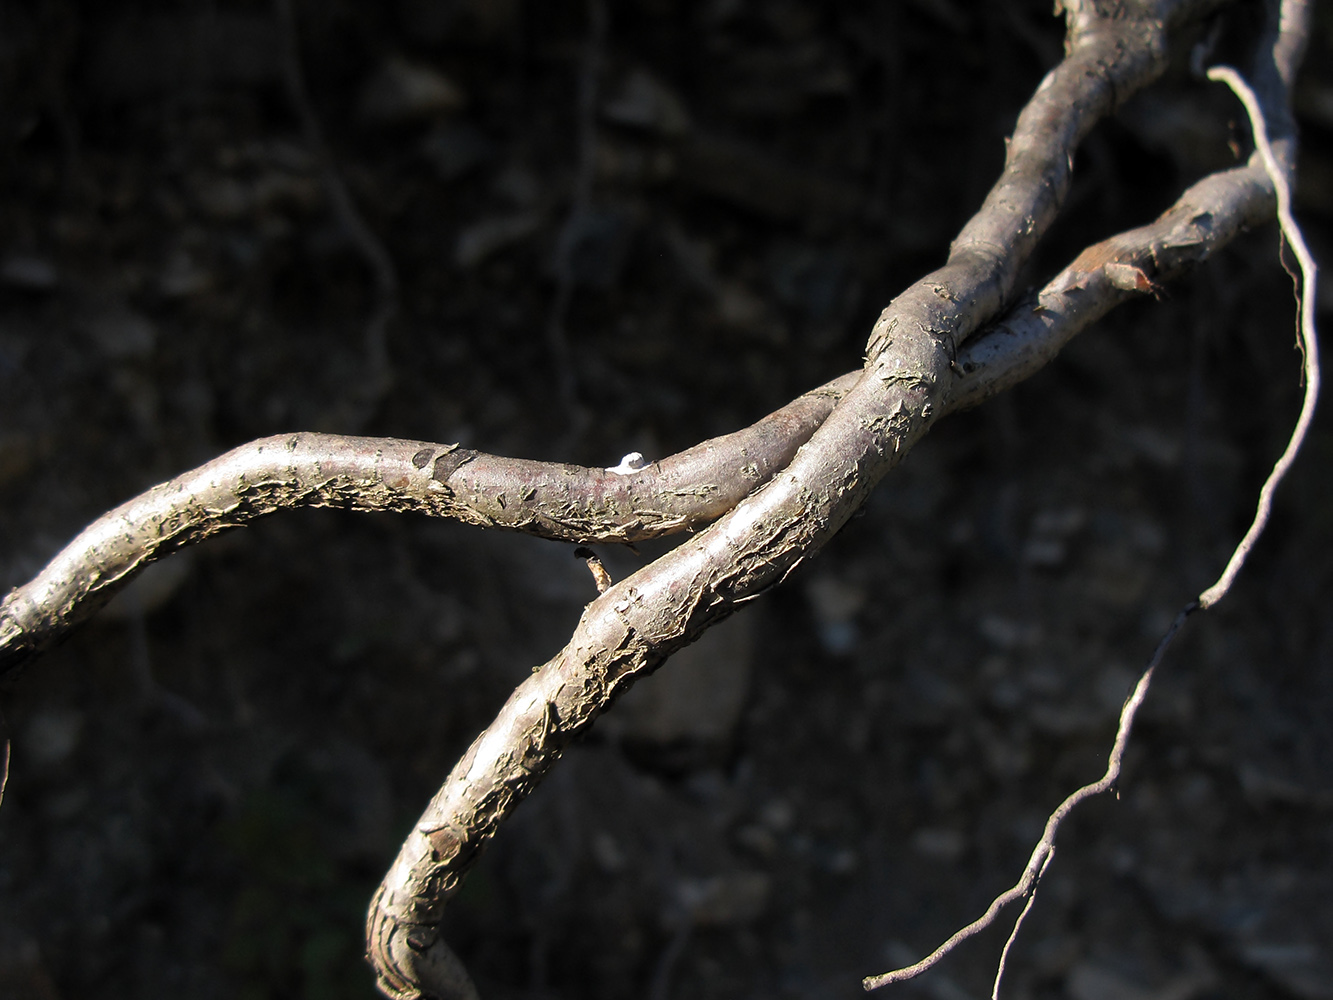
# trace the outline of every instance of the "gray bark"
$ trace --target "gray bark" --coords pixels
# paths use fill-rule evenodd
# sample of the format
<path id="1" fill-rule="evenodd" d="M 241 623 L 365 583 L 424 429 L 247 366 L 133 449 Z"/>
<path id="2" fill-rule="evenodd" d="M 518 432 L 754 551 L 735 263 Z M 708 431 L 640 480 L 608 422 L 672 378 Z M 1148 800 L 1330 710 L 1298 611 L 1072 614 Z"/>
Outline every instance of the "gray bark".
<path id="1" fill-rule="evenodd" d="M 627 542 L 713 524 L 589 603 L 567 646 L 524 681 L 452 771 L 411 832 L 370 906 L 366 938 L 381 990 L 393 997 L 463 998 L 476 996 L 465 971 L 438 934 L 443 907 L 502 822 L 553 765 L 564 748 L 634 683 L 708 628 L 781 581 L 839 531 L 878 482 L 943 415 L 981 402 L 1039 370 L 1073 336 L 1123 301 L 1148 293 L 1273 213 L 1273 187 L 1257 162 L 1201 179 L 1156 221 L 1091 246 L 1035 294 L 1016 296 L 1018 274 L 1057 215 L 1069 185 L 1074 151 L 1096 122 L 1164 72 L 1172 28 L 1221 6 L 1213 0 L 1066 2 L 1066 57 L 1042 82 L 1017 120 L 1000 178 L 955 241 L 945 265 L 909 287 L 885 309 L 868 338 L 864 368 L 804 396 L 747 429 L 628 473 L 500 458 L 445 444 L 296 434 L 256 441 L 149 491 L 94 522 L 29 583 L 12 591 L 0 607 L 0 675 L 27 661 L 86 618 L 144 565 L 186 545 L 289 506 L 320 506 L 418 512 L 565 540 Z M 1308 30 L 1307 4 L 1288 0 L 1260 45 L 1255 75 L 1287 167 L 1295 159 L 1288 93 Z"/>

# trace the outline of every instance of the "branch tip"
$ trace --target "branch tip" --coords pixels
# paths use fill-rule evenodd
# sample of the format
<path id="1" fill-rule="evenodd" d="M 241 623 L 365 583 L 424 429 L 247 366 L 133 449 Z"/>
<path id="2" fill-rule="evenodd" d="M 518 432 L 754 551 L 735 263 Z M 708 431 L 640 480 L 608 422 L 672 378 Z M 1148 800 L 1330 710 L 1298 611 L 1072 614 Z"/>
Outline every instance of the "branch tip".
<path id="1" fill-rule="evenodd" d="M 614 582 L 598 556 L 591 549 L 582 546 L 574 549 L 574 556 L 584 561 L 588 567 L 592 575 L 599 594 L 603 594 L 612 586 Z"/>

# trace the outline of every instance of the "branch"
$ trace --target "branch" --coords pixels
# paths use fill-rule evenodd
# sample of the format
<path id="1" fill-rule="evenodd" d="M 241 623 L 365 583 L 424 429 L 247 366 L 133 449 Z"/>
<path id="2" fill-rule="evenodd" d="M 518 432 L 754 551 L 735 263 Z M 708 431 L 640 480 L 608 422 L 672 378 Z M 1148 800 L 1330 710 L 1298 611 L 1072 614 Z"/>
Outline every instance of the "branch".
<path id="1" fill-rule="evenodd" d="M 179 549 L 287 507 L 334 507 L 362 511 L 417 512 L 569 542 L 632 542 L 688 530 L 715 519 L 789 462 L 856 379 L 848 374 L 800 397 L 746 429 L 702 443 L 670 457 L 627 472 L 499 457 L 449 444 L 304 433 L 269 437 L 243 445 L 204 465 L 153 488 L 97 519 L 62 550 L 33 580 L 11 591 L 0 605 L 0 678 L 56 642 L 101 607 L 144 566 Z"/>
<path id="2" fill-rule="evenodd" d="M 679 478 L 666 476 L 667 463 L 641 475 L 491 458 L 450 445 L 299 435 L 256 442 L 150 492 L 94 523 L 31 583 L 11 593 L 0 609 L 0 671 L 36 652 L 88 614 L 141 565 L 188 543 L 286 506 L 334 506 L 374 510 L 415 510 L 572 540 L 629 540 L 681 529 L 727 512 L 715 525 L 589 604 L 568 646 L 521 686 L 455 769 L 409 837 L 370 909 L 367 940 L 384 990 L 396 996 L 469 997 L 471 984 L 437 932 L 442 906 L 499 824 L 550 767 L 564 746 L 637 679 L 706 629 L 781 580 L 839 530 L 878 482 L 942 414 L 972 399 L 953 363 L 959 349 L 1009 303 L 1019 271 L 1054 218 L 1069 184 L 1073 151 L 1094 124 L 1166 67 L 1166 27 L 1215 6 L 1210 0 L 1133 0 L 1113 5 L 1069 4 L 1066 59 L 1047 76 L 1018 119 L 1000 180 L 954 244 L 946 265 L 909 288 L 884 311 L 871 334 L 864 371 L 790 405 L 748 451 L 731 436 L 682 453 Z M 1078 280 L 1058 292 L 1095 305 L 1101 296 L 1144 291 L 1122 260 L 1083 260 Z M 970 372 L 1002 384 L 1021 351 L 970 360 Z M 1072 335 L 1078 322 L 1051 325 Z"/>
<path id="3" fill-rule="evenodd" d="M 1246 231 L 1273 216 L 1274 190 L 1261 164 L 1253 163 L 1210 175 L 1189 188 L 1173 206 L 1151 224 L 1124 232 L 1086 249 L 1038 293 L 1016 307 L 959 353 L 955 368 L 956 380 L 947 404 L 948 412 L 972 408 L 1040 371 L 1075 336 L 1124 301 L 1160 291 L 1160 285 L 1206 259 Z"/>
<path id="4" fill-rule="evenodd" d="M 1234 233 L 1247 214 L 1262 207 L 1271 213 L 1275 203 L 1282 234 L 1295 251 L 1301 268 L 1297 314 L 1306 385 L 1302 409 L 1288 444 L 1263 485 L 1253 523 L 1234 550 L 1220 579 L 1180 612 L 1159 643 L 1122 712 L 1104 777 L 1070 794 L 1048 818 L 1044 831 L 1017 883 L 994 899 L 981 917 L 961 929 L 918 963 L 862 980 L 867 991 L 911 979 L 937 965 L 961 943 L 994 924 L 1003 909 L 1020 898 L 1027 898 L 1000 955 L 991 1000 L 997 1000 L 1008 954 L 1034 901 L 1037 885 L 1053 858 L 1058 828 L 1078 804 L 1113 787 L 1120 775 L 1126 746 L 1138 710 L 1171 641 L 1192 612 L 1211 607 L 1224 597 L 1267 523 L 1273 492 L 1296 458 L 1314 414 L 1320 378 L 1314 323 L 1315 264 L 1291 213 L 1289 176 L 1294 158 L 1294 135 L 1289 110 L 1290 88 L 1309 31 L 1310 9 L 1302 0 L 1284 0 L 1280 12 L 1269 5 L 1270 30 L 1260 49 L 1259 77 L 1278 131 L 1283 157 L 1274 152 L 1260 100 L 1234 69 L 1220 66 L 1208 72 L 1208 79 L 1225 82 L 1245 105 L 1257 147 L 1247 167 L 1216 175 L 1193 187 L 1158 223 L 1090 247 L 1044 291 L 1037 304 L 1023 317 L 1031 329 L 1040 330 L 1041 316 L 1061 304 L 1060 296 L 1089 290 L 1089 275 L 1129 292 L 1155 288 L 1145 266 L 1179 267 L 1178 250 L 1191 245 L 1205 251 L 1221 230 Z M 1175 220 L 1187 220 L 1187 226 L 1200 229 L 1198 241 L 1175 239 Z M 994 349 L 1021 348 L 1024 334 L 1010 331 L 1010 337 L 998 337 Z M 1044 351 L 1024 355 L 1026 368 Z M 1078 297 L 1067 310 L 1078 312 Z"/>
<path id="5" fill-rule="evenodd" d="M 1026 915 L 1038 882 L 1053 857 L 1055 839 L 1061 824 L 1078 804 L 1113 787 L 1120 774 L 1125 750 L 1135 716 L 1145 697 L 1153 675 L 1171 640 L 1187 618 L 1199 606 L 1192 604 L 1180 612 L 1157 647 L 1149 664 L 1123 706 L 1106 770 L 1101 778 L 1072 792 L 1048 818 L 1042 835 L 1017 883 L 994 899 L 981 917 L 956 932 L 933 952 L 918 963 L 862 980 L 867 992 L 894 983 L 912 979 L 936 965 L 960 944 L 993 924 L 1004 907 L 1021 898 L 1028 899 L 1004 948 L 992 995 L 997 995 L 1004 961 L 1021 922 Z"/>
<path id="6" fill-rule="evenodd" d="M 1165 67 L 1165 22 L 1203 6 L 1177 2 L 1103 14 L 1089 7 L 1072 17 L 1066 59 L 1047 76 L 1019 118 L 1000 180 L 953 246 L 946 266 L 916 283 L 889 305 L 873 329 L 862 376 L 787 468 L 701 534 L 610 589 L 587 607 L 568 645 L 515 690 L 498 715 L 458 763 L 413 829 L 371 904 L 367 927 L 368 950 L 382 991 L 393 997 L 465 998 L 476 993 L 437 930 L 444 905 L 502 821 L 551 767 L 563 748 L 638 678 L 652 672 L 666 657 L 782 579 L 840 530 L 876 484 L 944 411 L 955 380 L 949 364 L 957 346 L 1004 307 L 1020 268 L 1054 218 L 1068 183 L 1073 150 L 1097 120 Z"/>
<path id="7" fill-rule="evenodd" d="M 57 641 L 94 612 L 145 565 L 173 551 L 285 507 L 326 506 L 359 510 L 414 511 L 571 542 L 632 542 L 696 527 L 717 518 L 788 462 L 859 375 L 853 372 L 804 396 L 747 429 L 700 445 L 630 474 L 497 457 L 451 445 L 306 434 L 267 438 L 241 447 L 153 489 L 100 518 L 74 540 L 31 582 L 13 591 L 0 606 L 0 676 Z M 1241 232 L 1272 214 L 1272 186 L 1257 158 L 1251 165 L 1211 176 L 1192 187 L 1157 222 L 1114 237 L 1087 250 L 1038 294 L 958 353 L 938 414 L 972 407 L 1037 372 L 1074 336 L 1113 308 L 1211 255 Z"/>
<path id="8" fill-rule="evenodd" d="M 1145 292 L 1154 292 L 1156 282 L 1173 278 L 1187 268 L 1202 261 L 1245 230 L 1272 219 L 1280 195 L 1274 179 L 1286 184 L 1294 163 L 1295 127 L 1290 108 L 1291 87 L 1307 43 L 1310 4 L 1302 0 L 1268 0 L 1269 22 L 1257 51 L 1255 82 L 1272 151 L 1273 167 L 1266 165 L 1261 145 L 1245 166 L 1211 175 L 1189 188 L 1155 223 L 1117 235 L 1087 249 L 1031 301 L 1021 304 L 958 357 L 957 371 L 962 374 L 951 398 L 950 409 L 972 407 L 1037 372 L 1074 336 L 1119 303 Z M 1313 322 L 1313 311 L 1306 309 L 1303 322 Z M 1254 128 L 1257 139 L 1266 131 L 1262 124 Z M 1313 287 L 1312 269 L 1306 279 L 1306 289 Z M 1313 341 L 1311 331 L 1301 337 Z"/>
<path id="9" fill-rule="evenodd" d="M 1312 423 L 1320 387 L 1320 369 L 1314 316 L 1317 267 L 1291 211 L 1291 199 L 1289 179 L 1290 161 L 1281 164 L 1267 136 L 1268 128 L 1258 98 L 1232 67 L 1216 67 L 1208 72 L 1209 79 L 1226 83 L 1243 103 L 1250 120 L 1258 150 L 1256 155 L 1276 189 L 1277 209 L 1281 232 L 1297 257 L 1301 280 L 1297 282 L 1298 302 L 1298 340 L 1304 359 L 1305 392 L 1301 411 L 1287 445 L 1261 488 L 1254 519 L 1218 580 L 1200 595 L 1199 603 L 1206 610 L 1226 596 L 1268 521 L 1274 492 L 1291 467 Z M 1302 4 L 1301 12 L 1308 21 L 1308 12 Z"/>

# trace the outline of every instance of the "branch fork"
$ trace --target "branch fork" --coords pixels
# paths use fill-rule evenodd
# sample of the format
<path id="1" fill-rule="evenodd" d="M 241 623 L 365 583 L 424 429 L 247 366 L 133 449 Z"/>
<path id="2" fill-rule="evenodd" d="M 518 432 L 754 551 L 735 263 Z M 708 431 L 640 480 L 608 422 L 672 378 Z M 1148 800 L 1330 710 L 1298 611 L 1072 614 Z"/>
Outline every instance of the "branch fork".
<path id="1" fill-rule="evenodd" d="M 1016 123 L 1001 176 L 938 270 L 911 285 L 886 308 L 869 334 L 864 367 L 805 395 L 746 429 L 650 464 L 634 453 L 614 467 L 595 469 L 490 456 L 453 444 L 293 433 L 253 442 L 145 493 L 92 523 L 32 581 L 12 591 L 0 606 L 0 675 L 29 661 L 88 617 L 143 566 L 182 547 L 290 506 L 320 506 L 417 512 L 573 542 L 628 542 L 699 528 L 684 544 L 614 584 L 591 550 L 575 552 L 588 561 L 600 594 L 585 610 L 566 647 L 525 679 L 453 769 L 408 836 L 368 909 L 366 940 L 380 989 L 389 997 L 472 1000 L 477 994 L 462 965 L 439 936 L 443 908 L 489 840 L 570 743 L 638 679 L 657 669 L 672 653 L 785 577 L 838 533 L 879 481 L 943 415 L 978 404 L 1039 370 L 1074 335 L 1124 300 L 1149 293 L 1271 214 L 1282 187 L 1259 159 L 1197 182 L 1159 219 L 1088 248 L 1033 296 L 1015 302 L 1016 277 L 1057 215 L 1069 185 L 1074 151 L 1096 122 L 1165 71 L 1170 30 L 1219 6 L 1217 0 L 1124 0 L 1115 4 L 1065 1 L 1066 57 L 1041 82 Z M 1309 19 L 1304 3 L 1286 0 L 1281 27 L 1266 42 L 1265 106 L 1284 110 Z M 1028 900 L 1054 849 L 1050 828 L 1011 895 Z M 1276 157 L 1290 161 L 1290 131 L 1279 131 Z M 1130 731 L 1123 719 L 1113 765 Z"/>

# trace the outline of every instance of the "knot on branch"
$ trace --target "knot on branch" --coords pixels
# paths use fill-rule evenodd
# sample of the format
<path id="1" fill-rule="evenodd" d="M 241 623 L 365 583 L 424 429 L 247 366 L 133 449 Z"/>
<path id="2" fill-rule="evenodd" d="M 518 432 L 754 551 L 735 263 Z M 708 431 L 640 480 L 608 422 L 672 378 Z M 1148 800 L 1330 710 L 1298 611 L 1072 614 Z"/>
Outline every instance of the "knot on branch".
<path id="1" fill-rule="evenodd" d="M 437 928 L 400 923 L 381 906 L 385 890 L 381 886 L 369 910 L 366 935 L 368 958 L 376 971 L 377 988 L 392 1000 L 479 1000 L 479 995 L 462 963 L 444 942 Z"/>

